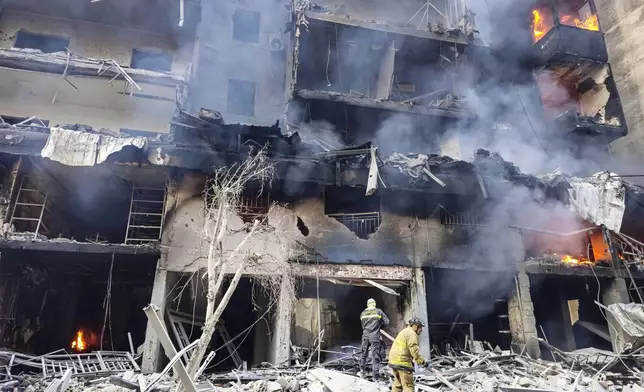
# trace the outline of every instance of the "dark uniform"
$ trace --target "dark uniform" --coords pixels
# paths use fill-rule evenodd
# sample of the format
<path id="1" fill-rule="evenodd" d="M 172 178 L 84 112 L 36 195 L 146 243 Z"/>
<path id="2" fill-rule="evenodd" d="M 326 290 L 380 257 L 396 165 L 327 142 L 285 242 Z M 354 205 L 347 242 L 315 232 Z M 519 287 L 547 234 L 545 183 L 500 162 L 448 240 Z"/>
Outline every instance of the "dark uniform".
<path id="1" fill-rule="evenodd" d="M 360 364 L 361 371 L 364 371 L 370 348 L 373 365 L 373 378 L 378 378 L 380 368 L 382 347 L 381 335 L 380 331 L 382 327 L 386 327 L 389 323 L 389 320 L 383 311 L 375 307 L 369 307 L 362 312 L 360 317 L 363 331 L 362 338 L 362 354 Z"/>

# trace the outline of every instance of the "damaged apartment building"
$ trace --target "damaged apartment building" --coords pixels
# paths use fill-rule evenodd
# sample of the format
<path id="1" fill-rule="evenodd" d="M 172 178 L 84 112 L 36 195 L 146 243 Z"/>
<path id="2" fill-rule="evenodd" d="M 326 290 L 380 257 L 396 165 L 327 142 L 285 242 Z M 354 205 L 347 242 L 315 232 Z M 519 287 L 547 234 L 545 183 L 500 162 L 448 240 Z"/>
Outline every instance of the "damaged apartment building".
<path id="1" fill-rule="evenodd" d="M 77 351 L 117 350 L 137 353 L 146 372 L 166 365 L 157 336 L 142 310 L 148 303 L 157 306 L 176 347 L 184 347 L 199 336 L 207 304 L 204 274 L 209 244 L 204 235 L 204 190 L 213 169 L 233 165 L 264 146 L 276 169 L 276 179 L 269 184 L 248 183 L 219 251 L 231 255 L 241 243 L 253 256 L 218 325 L 211 349 L 219 351 L 208 369 L 236 368 L 269 362 L 281 366 L 305 357 L 318 346 L 325 362 L 362 338 L 358 315 L 373 297 L 393 322 L 385 331 L 394 336 L 413 315 L 428 321 L 428 333 L 421 335 L 421 352 L 462 347 L 475 340 L 541 355 L 536 335 L 563 349 L 621 346 L 596 303 L 641 302 L 641 207 L 643 190 L 608 173 L 574 178 L 557 172 L 540 177 L 525 174 L 495 153 L 476 149 L 474 157 L 465 156 L 472 139 L 462 130 L 475 130 L 482 141 L 487 134 L 555 145 L 559 139 L 570 145 L 570 159 L 583 159 L 589 150 L 606 159 L 610 143 L 627 134 L 630 109 L 618 98 L 624 76 L 613 74 L 599 1 L 553 0 L 526 3 L 521 13 L 522 60 L 496 68 L 509 55 L 480 40 L 475 15 L 464 0 L 347 1 L 291 2 L 284 1 L 56 0 L 0 1 L 0 161 L 2 178 L 0 260 L 0 337 L 5 348 L 38 355 L 64 348 Z M 516 109 L 553 136 L 537 141 L 526 124 L 514 124 Z M 528 86 L 513 98 L 495 101 L 489 93 L 517 85 Z M 265 230 L 245 243 L 248 224 L 258 219 Z M 225 271 L 235 273 L 237 259 Z"/>

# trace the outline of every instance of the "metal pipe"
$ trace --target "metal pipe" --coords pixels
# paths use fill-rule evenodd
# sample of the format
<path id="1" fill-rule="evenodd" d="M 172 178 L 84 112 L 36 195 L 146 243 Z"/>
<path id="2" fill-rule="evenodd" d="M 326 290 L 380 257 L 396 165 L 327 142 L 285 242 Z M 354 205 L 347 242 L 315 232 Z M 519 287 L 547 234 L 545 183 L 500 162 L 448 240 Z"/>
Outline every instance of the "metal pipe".
<path id="1" fill-rule="evenodd" d="M 550 234 L 560 236 L 569 236 L 579 234 L 598 229 L 595 227 L 587 228 L 567 233 L 556 232 L 552 231 L 533 228 L 523 227 L 511 225 L 506 226 L 512 228 L 519 230 L 532 231 L 546 234 Z"/>
<path id="2" fill-rule="evenodd" d="M 185 7 L 184 0 L 180 0 L 180 19 L 178 25 L 179 27 L 183 27 L 184 23 L 184 9 Z"/>

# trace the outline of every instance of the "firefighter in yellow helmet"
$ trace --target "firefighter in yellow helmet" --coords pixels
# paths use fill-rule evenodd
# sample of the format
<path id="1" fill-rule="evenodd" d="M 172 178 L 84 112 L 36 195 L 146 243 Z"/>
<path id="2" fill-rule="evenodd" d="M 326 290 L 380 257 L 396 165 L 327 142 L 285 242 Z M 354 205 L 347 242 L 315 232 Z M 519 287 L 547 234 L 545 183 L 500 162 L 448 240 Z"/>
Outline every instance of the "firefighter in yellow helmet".
<path id="1" fill-rule="evenodd" d="M 425 326 L 424 322 L 415 316 L 408 322 L 409 326 L 404 329 L 399 333 L 394 341 L 389 354 L 389 365 L 393 372 L 394 378 L 392 392 L 414 392 L 414 380 L 413 376 L 414 366 L 414 362 L 420 366 L 427 366 L 428 362 L 420 354 L 418 337 Z"/>

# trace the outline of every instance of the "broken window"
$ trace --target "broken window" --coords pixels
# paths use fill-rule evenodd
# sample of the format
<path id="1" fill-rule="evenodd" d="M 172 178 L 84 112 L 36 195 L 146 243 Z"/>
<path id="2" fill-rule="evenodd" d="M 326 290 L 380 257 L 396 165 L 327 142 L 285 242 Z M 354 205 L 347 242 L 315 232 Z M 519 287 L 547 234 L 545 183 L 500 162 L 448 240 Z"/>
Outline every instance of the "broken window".
<path id="1" fill-rule="evenodd" d="M 270 193 L 266 191 L 263 192 L 259 190 L 249 189 L 245 189 L 240 199 L 240 216 L 245 223 L 251 223 L 258 219 L 261 222 L 265 222 L 268 213 L 271 205 Z"/>
<path id="2" fill-rule="evenodd" d="M 170 72 L 173 59 L 172 55 L 162 52 L 133 49 L 131 61 L 131 68 L 142 69 L 160 72 Z"/>
<path id="3" fill-rule="evenodd" d="M 20 30 L 17 35 L 16 41 L 13 48 L 28 49 L 37 49 L 44 53 L 52 53 L 66 51 L 66 49 L 69 45 L 69 38 L 56 37 L 54 36 L 29 33 L 24 30 Z"/>
<path id="4" fill-rule="evenodd" d="M 253 82 L 230 79 L 228 83 L 227 110 L 229 113 L 248 116 L 254 116 L 255 94 L 256 84 Z"/>
<path id="5" fill-rule="evenodd" d="M 377 195 L 365 196 L 365 192 L 364 188 L 341 187 L 327 187 L 325 191 L 325 214 L 335 219 L 357 235 L 359 238 L 368 239 L 371 234 L 375 233 L 380 225 L 380 197 Z"/>
<path id="6" fill-rule="evenodd" d="M 259 12 L 246 10 L 237 9 L 233 16 L 233 39 L 238 41 L 255 43 L 259 42 L 260 22 L 261 17 Z"/>

